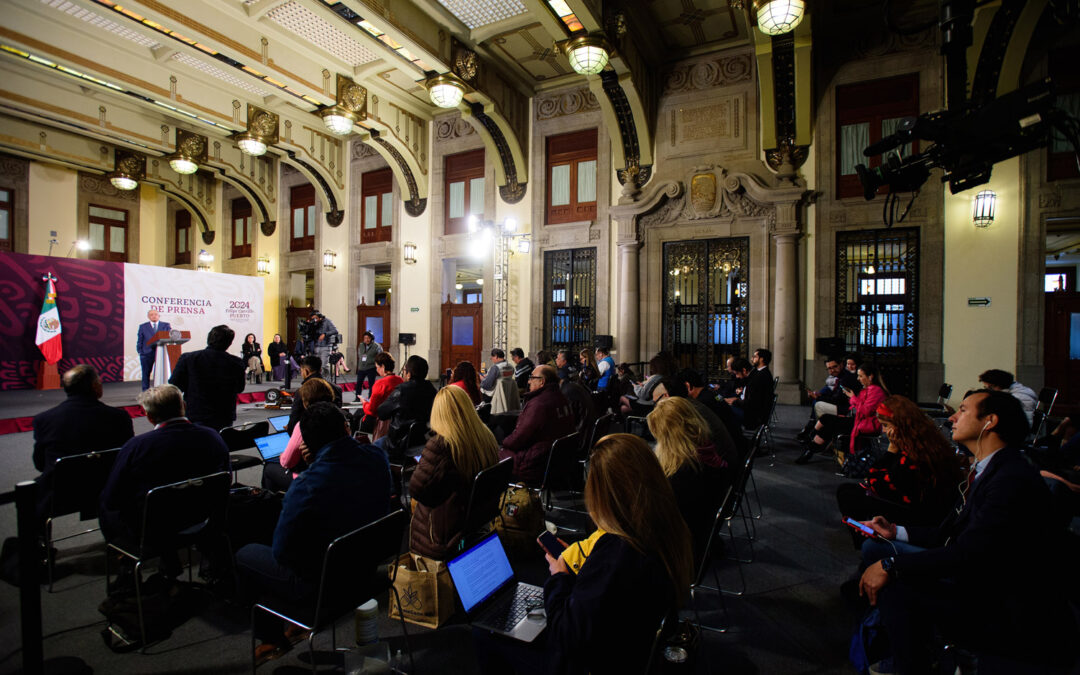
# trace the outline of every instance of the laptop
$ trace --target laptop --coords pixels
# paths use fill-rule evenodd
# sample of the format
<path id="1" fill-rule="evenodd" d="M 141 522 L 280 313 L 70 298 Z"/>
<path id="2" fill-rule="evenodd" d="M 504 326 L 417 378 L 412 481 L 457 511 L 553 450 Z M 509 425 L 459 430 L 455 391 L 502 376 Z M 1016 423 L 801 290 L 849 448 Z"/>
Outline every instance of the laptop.
<path id="1" fill-rule="evenodd" d="M 271 427 L 277 432 L 281 432 L 285 431 L 287 425 L 291 415 L 285 414 L 287 415 L 281 415 L 269 418 L 268 421 Z"/>
<path id="2" fill-rule="evenodd" d="M 268 436 L 260 437 L 255 439 L 255 445 L 264 461 L 269 461 L 278 457 L 285 450 L 290 438 L 289 434 L 277 433 Z"/>
<path id="3" fill-rule="evenodd" d="M 497 534 L 493 532 L 477 544 L 448 562 L 448 568 L 459 597 L 472 625 L 524 642 L 532 642 L 546 628 L 546 618 L 543 614 L 543 588 L 533 585 L 515 581 L 513 571 Z"/>

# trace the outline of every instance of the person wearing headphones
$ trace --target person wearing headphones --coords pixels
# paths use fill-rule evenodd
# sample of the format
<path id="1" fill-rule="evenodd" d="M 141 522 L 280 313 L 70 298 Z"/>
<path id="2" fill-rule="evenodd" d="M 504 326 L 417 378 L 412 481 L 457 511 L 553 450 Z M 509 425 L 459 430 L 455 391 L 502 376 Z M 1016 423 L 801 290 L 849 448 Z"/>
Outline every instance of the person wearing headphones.
<path id="1" fill-rule="evenodd" d="M 1076 561 L 1061 553 L 1064 530 L 1053 523 L 1049 489 L 1019 450 L 1029 430 L 1026 417 L 1019 401 L 1006 392 L 980 390 L 969 394 L 951 419 L 953 440 L 971 452 L 973 464 L 958 488 L 956 508 L 939 527 L 898 526 L 879 516 L 863 523 L 875 532 L 861 547 L 866 568 L 859 582 L 859 592 L 879 609 L 893 652 L 893 673 L 931 673 L 935 628 L 948 640 L 978 655 L 981 672 L 984 662 L 1001 667 L 993 672 L 1057 672 L 1056 668 L 1069 667 L 1075 657 L 1076 624 L 1062 588 L 1066 564 L 1075 568 Z"/>

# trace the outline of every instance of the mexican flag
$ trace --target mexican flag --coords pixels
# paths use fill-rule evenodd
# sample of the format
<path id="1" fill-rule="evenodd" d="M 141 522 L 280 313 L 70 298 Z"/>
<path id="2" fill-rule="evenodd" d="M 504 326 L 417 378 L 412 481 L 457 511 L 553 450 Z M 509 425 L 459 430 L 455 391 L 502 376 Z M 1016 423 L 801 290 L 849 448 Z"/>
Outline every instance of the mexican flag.
<path id="1" fill-rule="evenodd" d="M 56 303 L 56 292 L 54 282 L 56 278 L 50 273 L 43 278 L 47 285 L 45 297 L 37 325 L 36 342 L 46 361 L 51 364 L 58 362 L 62 358 L 61 327 L 60 319 Z"/>

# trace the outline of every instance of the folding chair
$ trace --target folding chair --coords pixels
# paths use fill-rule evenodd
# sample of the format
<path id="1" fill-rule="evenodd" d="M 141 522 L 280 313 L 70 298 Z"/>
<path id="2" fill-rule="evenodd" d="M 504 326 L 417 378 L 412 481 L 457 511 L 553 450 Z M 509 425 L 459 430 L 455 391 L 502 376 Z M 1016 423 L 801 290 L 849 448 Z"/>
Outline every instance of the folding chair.
<path id="1" fill-rule="evenodd" d="M 540 490 L 546 511 L 563 510 L 578 513 L 586 513 L 581 510 L 555 506 L 551 495 L 553 483 L 557 484 L 566 484 L 572 495 L 579 494 L 573 489 L 572 478 L 574 465 L 577 459 L 577 453 L 581 447 L 582 432 L 574 432 L 553 442 L 549 455 L 542 484 Z"/>
<path id="2" fill-rule="evenodd" d="M 255 662 L 256 639 L 253 631 L 256 611 L 263 611 L 309 631 L 308 646 L 312 672 L 318 672 L 313 645 L 316 634 L 329 627 L 333 651 L 337 650 L 334 626 L 337 619 L 367 600 L 389 590 L 400 607 L 400 598 L 394 584 L 398 567 L 396 563 L 401 553 L 403 537 L 408 518 L 407 511 L 397 510 L 382 518 L 337 538 L 328 545 L 323 561 L 314 606 L 298 607 L 276 602 L 256 603 L 252 609 L 252 673 L 258 668 Z M 403 614 L 400 618 L 409 654 L 411 671 L 415 672 L 412 650 Z M 390 573 L 381 573 L 380 564 L 390 561 Z M 357 580 L 357 573 L 367 574 L 371 570 L 369 578 Z"/>
<path id="3" fill-rule="evenodd" d="M 112 556 L 107 552 L 113 551 L 134 561 L 134 577 L 142 652 L 146 647 L 146 631 L 142 600 L 141 569 L 144 563 L 160 556 L 167 549 L 190 548 L 192 544 L 215 532 L 220 533 L 228 548 L 225 530 L 225 517 L 229 493 L 230 477 L 228 472 L 224 471 L 153 488 L 146 493 L 140 532 L 137 540 L 107 541 L 106 580 L 107 592 L 111 590 L 109 563 Z M 193 575 L 189 563 L 188 576 L 190 581 Z"/>
<path id="4" fill-rule="evenodd" d="M 464 528 L 459 550 L 464 550 L 476 537 L 480 530 L 498 515 L 499 502 L 511 481 L 513 468 L 513 458 L 506 458 L 498 463 L 479 472 L 474 478 L 467 508 Z"/>
<path id="5" fill-rule="evenodd" d="M 235 482 L 238 471 L 247 468 L 261 465 L 263 462 L 260 456 L 231 454 L 241 450 L 255 448 L 255 439 L 269 435 L 270 431 L 269 421 L 263 420 L 224 428 L 220 430 L 220 434 L 230 453 L 230 468 Z"/>
<path id="6" fill-rule="evenodd" d="M 740 596 L 744 594 L 746 589 L 745 578 L 741 563 L 752 563 L 754 554 L 753 543 L 756 533 L 756 528 L 753 523 L 753 518 L 749 518 L 743 508 L 744 501 L 746 497 L 746 486 L 752 475 L 754 459 L 758 448 L 754 446 L 748 454 L 741 471 L 736 474 L 731 496 L 727 501 L 726 508 L 721 511 L 722 520 L 726 527 L 732 546 L 732 554 L 728 557 L 735 562 L 740 578 L 740 590 L 736 592 L 723 589 L 714 589 L 730 595 Z M 740 558 L 737 550 L 736 539 L 732 522 L 737 515 L 742 519 L 744 528 L 746 541 L 750 551 L 749 558 Z"/>
<path id="7" fill-rule="evenodd" d="M 51 472 L 51 498 L 45 521 L 45 543 L 47 551 L 51 551 L 54 543 L 94 532 L 100 528 L 94 527 L 56 539 L 52 537 L 53 521 L 60 516 L 77 513 L 81 521 L 97 519 L 99 500 L 120 448 L 106 450 L 62 457 L 53 466 Z M 54 558 L 49 554 L 47 563 L 48 591 L 53 592 L 54 576 Z"/>
<path id="8" fill-rule="evenodd" d="M 1045 387 L 1040 390 L 1036 407 L 1036 412 L 1041 414 L 1039 417 L 1038 425 L 1033 424 L 1033 438 L 1037 439 L 1041 437 L 1046 418 L 1050 416 L 1058 394 L 1058 389 L 1054 388 Z"/>
<path id="9" fill-rule="evenodd" d="M 718 572 L 711 559 L 711 554 L 718 532 L 725 523 L 725 519 L 731 508 L 731 502 L 735 496 L 734 485 L 728 487 L 724 497 L 719 506 L 701 560 L 696 561 L 695 577 L 690 587 L 691 601 L 691 606 L 694 612 L 696 622 L 699 628 L 715 632 L 727 632 L 727 627 L 706 625 L 701 620 L 696 600 L 696 593 L 699 589 L 710 590 L 717 593 L 721 609 L 726 616 L 727 611 L 720 585 Z M 706 571 L 711 569 L 715 586 L 707 586 L 703 584 Z"/>

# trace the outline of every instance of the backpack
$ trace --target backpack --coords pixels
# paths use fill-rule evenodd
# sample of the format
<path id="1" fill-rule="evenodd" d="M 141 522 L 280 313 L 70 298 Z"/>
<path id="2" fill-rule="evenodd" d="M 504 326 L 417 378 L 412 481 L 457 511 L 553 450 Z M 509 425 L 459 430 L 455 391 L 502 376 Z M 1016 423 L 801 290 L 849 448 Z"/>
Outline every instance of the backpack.
<path id="1" fill-rule="evenodd" d="M 511 561 L 538 556 L 540 549 L 536 542 L 537 535 L 545 529 L 544 512 L 539 493 L 523 485 L 514 485 L 507 488 L 500 499 L 498 515 L 495 519 L 495 527 Z"/>

